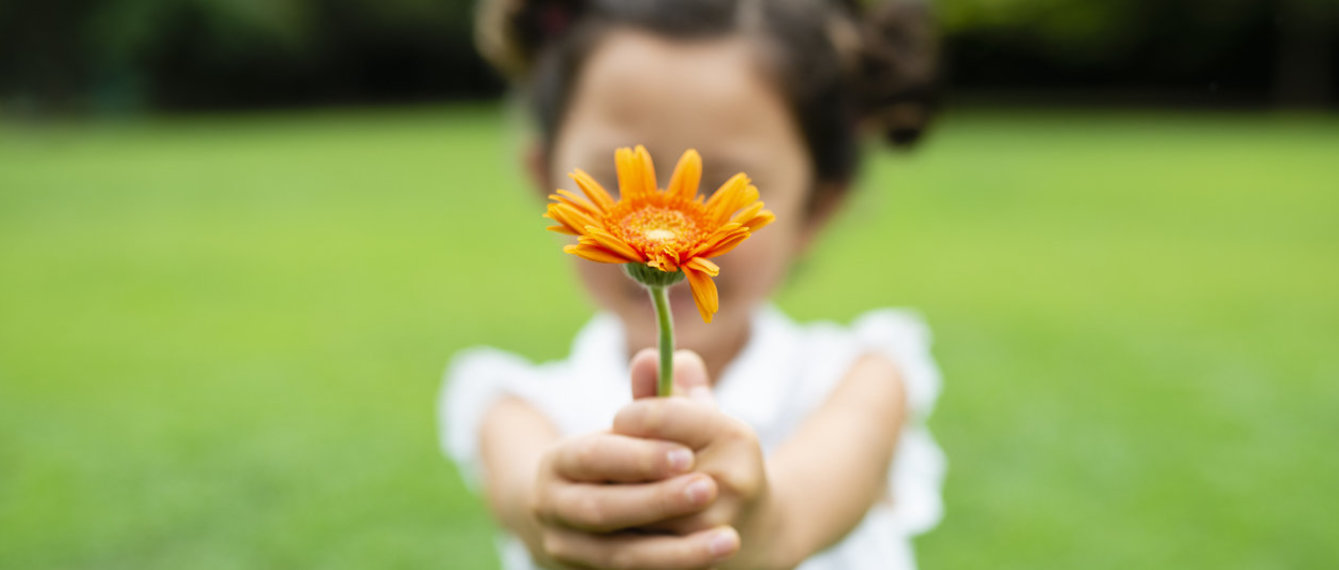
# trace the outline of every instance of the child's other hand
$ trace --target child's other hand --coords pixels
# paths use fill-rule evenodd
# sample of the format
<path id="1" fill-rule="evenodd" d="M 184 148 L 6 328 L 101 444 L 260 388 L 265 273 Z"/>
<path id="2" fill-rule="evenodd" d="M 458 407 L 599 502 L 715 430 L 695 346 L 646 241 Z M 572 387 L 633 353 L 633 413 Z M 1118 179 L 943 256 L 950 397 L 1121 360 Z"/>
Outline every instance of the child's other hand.
<path id="1" fill-rule="evenodd" d="M 668 536 L 622 531 L 700 512 L 715 500 L 718 486 L 710 475 L 692 472 L 694 457 L 692 450 L 681 444 L 608 433 L 595 433 L 561 440 L 543 454 L 530 503 L 537 530 L 536 543 L 530 546 L 535 555 L 550 565 L 604 568 L 706 568 L 732 553 L 738 548 L 738 536 L 733 530 L 704 528 L 694 532 Z"/>
<path id="2" fill-rule="evenodd" d="M 674 360 L 674 394 L 686 397 L 654 398 L 658 369 L 656 352 L 647 350 L 634 357 L 631 368 L 634 402 L 623 408 L 615 417 L 613 434 L 682 444 L 696 453 L 694 472 L 710 475 L 719 489 L 708 509 L 689 515 L 661 519 L 645 528 L 687 535 L 728 525 L 741 535 L 745 550 L 730 560 L 728 566 L 757 567 L 764 562 L 753 557 L 766 554 L 766 544 L 749 544 L 750 538 L 761 537 L 771 530 L 762 528 L 770 518 L 766 513 L 770 494 L 763 453 L 756 434 L 750 426 L 720 411 L 715 404 L 704 364 L 700 357 L 690 351 L 677 351 Z"/>

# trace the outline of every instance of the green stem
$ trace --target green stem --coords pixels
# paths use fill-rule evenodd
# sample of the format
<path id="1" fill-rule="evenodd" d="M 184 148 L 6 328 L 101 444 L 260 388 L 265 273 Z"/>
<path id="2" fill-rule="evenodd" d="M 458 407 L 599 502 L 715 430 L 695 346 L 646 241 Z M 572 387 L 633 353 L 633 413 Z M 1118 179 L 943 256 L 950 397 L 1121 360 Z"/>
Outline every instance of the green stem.
<path id="1" fill-rule="evenodd" d="M 674 338 L 673 327 L 667 291 L 668 287 L 648 287 L 654 304 L 659 326 L 659 377 L 657 387 L 657 396 L 666 397 L 671 395 L 673 386 L 672 376 L 673 370 L 672 360 L 674 347 Z"/>

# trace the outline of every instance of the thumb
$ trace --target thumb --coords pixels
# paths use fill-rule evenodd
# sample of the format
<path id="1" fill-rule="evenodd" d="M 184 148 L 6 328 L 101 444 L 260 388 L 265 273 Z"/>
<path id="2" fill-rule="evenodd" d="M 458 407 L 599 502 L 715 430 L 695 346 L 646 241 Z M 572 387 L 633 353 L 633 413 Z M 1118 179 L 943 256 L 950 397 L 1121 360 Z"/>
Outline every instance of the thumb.
<path id="1" fill-rule="evenodd" d="M 714 404 L 714 397 L 711 390 L 711 385 L 704 361 L 694 351 L 680 350 L 673 354 L 673 395 L 687 397 L 702 402 Z M 630 365 L 632 393 L 634 399 L 653 397 L 657 396 L 657 381 L 659 377 L 659 358 L 657 350 L 648 348 L 640 351 L 634 356 Z"/>

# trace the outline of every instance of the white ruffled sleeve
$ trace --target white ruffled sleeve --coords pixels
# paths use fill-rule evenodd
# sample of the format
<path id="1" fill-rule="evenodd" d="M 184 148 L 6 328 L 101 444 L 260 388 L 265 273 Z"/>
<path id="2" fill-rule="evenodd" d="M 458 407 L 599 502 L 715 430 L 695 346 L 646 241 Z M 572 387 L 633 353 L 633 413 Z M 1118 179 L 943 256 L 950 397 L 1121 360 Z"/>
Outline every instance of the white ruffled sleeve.
<path id="1" fill-rule="evenodd" d="M 925 423 L 931 414 L 941 388 L 940 372 L 930 352 L 931 336 L 928 328 L 916 313 L 903 310 L 884 309 L 866 313 L 855 322 L 852 328 L 861 347 L 884 355 L 900 367 L 906 391 L 908 406 L 907 422 L 902 432 L 893 466 L 889 471 L 889 484 L 893 499 L 893 516 L 898 527 L 908 535 L 920 534 L 933 528 L 943 518 L 942 487 L 947 462 L 943 452 L 934 440 Z"/>
<path id="2" fill-rule="evenodd" d="M 480 429 L 485 414 L 503 396 L 513 395 L 525 398 L 535 383 L 529 379 L 535 374 L 535 367 L 525 359 L 512 354 L 491 348 L 478 347 L 462 351 L 454 357 L 445 375 L 445 382 L 438 401 L 439 436 L 443 449 L 454 461 L 467 485 L 476 490 L 483 475 L 478 446 Z"/>

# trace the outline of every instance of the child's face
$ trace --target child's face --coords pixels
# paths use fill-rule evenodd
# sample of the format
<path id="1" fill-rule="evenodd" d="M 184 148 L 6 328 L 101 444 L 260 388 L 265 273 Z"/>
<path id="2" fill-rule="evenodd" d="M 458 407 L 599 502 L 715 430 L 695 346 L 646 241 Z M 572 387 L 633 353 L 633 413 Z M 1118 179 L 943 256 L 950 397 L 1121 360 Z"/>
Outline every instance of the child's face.
<path id="1" fill-rule="evenodd" d="M 575 83 L 568 114 L 555 138 L 547 176 L 557 187 L 573 188 L 565 175 L 578 167 L 586 170 L 612 192 L 617 189 L 613 157 L 615 148 L 644 144 L 653 156 L 660 187 L 664 187 L 682 151 L 695 147 L 703 157 L 704 172 L 700 192 L 708 195 L 730 176 L 743 170 L 752 178 L 768 208 L 776 214 L 776 222 L 758 232 L 733 251 L 715 260 L 722 268 L 719 278 L 720 310 L 711 324 L 702 323 L 685 282 L 670 291 L 679 346 L 707 353 L 743 342 L 751 309 L 768 297 L 782 279 L 808 234 L 810 218 L 805 210 L 812 177 L 811 162 L 786 102 L 761 71 L 755 46 L 744 38 L 734 37 L 688 42 L 665 39 L 643 32 L 628 30 L 609 34 L 589 57 Z M 654 316 L 646 291 L 623 275 L 621 266 L 577 260 L 577 267 L 586 287 L 602 307 L 618 315 L 627 327 L 632 350 L 654 344 Z"/>

